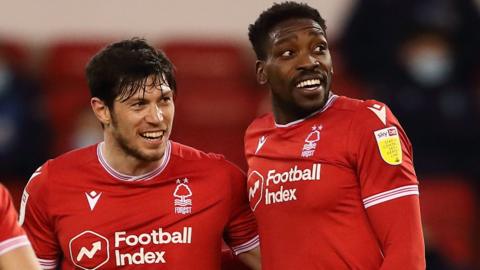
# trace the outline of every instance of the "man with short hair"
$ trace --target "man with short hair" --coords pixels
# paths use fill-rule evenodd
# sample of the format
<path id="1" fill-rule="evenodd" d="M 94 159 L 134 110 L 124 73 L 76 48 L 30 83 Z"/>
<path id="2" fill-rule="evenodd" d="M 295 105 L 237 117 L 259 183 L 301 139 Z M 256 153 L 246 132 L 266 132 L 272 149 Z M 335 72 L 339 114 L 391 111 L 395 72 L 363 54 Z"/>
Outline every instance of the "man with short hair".
<path id="1" fill-rule="evenodd" d="M 331 89 L 333 69 L 327 38 L 325 21 L 317 10 L 307 5 L 293 2 L 285 2 L 274 5 L 262 13 L 249 28 L 249 37 L 257 56 L 256 73 L 258 82 L 270 89 L 273 112 L 257 118 L 247 129 L 245 137 L 245 152 L 249 167 L 248 176 L 248 188 L 250 204 L 257 219 L 261 241 L 262 267 L 267 270 L 318 269 L 425 269 L 424 248 L 418 197 L 418 184 L 413 166 L 411 145 L 400 124 L 386 105 L 374 100 L 363 101 L 335 95 Z"/>
<path id="2" fill-rule="evenodd" d="M 45 163 L 34 173 L 25 190 L 21 216 L 36 253 L 44 269 L 115 269 L 120 267 L 127 269 L 220 269 L 222 237 L 242 261 L 254 269 L 259 269 L 258 239 L 255 220 L 248 206 L 244 173 L 219 155 L 206 153 L 169 140 L 174 116 L 174 99 L 176 92 L 176 83 L 172 65 L 166 56 L 141 39 L 131 39 L 111 44 L 94 56 L 87 66 L 86 73 L 91 94 L 91 107 L 103 127 L 104 139 L 101 143 L 67 153 Z"/>

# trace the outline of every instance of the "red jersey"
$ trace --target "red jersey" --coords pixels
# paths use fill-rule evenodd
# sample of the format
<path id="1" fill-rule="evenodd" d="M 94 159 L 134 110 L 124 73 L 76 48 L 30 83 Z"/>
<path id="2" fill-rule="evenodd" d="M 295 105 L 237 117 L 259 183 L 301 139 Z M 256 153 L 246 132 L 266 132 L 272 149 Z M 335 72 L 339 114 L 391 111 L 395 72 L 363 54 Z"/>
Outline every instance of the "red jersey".
<path id="1" fill-rule="evenodd" d="M 368 210 L 410 195 L 419 195 L 417 181 L 412 163 L 411 145 L 398 121 L 384 104 L 374 101 L 362 101 L 332 95 L 323 109 L 306 118 L 284 125 L 276 124 L 272 114 L 258 118 L 248 127 L 245 138 L 245 151 L 249 167 L 248 176 L 248 188 L 250 204 L 257 219 L 259 230 L 263 270 L 302 269 L 380 269 L 385 251 L 381 238 L 372 227 Z M 384 217 L 376 214 L 375 219 L 390 218 Z"/>
<path id="2" fill-rule="evenodd" d="M 20 247 L 30 245 L 30 244 L 25 233 L 18 223 L 17 218 L 17 214 L 11 199 L 10 195 L 5 187 L 0 183 L 0 256 L 10 251 Z"/>
<path id="3" fill-rule="evenodd" d="M 143 176 L 129 176 L 118 172 L 108 165 L 102 154 L 102 143 L 71 152 L 47 162 L 34 173 L 25 190 L 23 197 L 21 216 L 24 216 L 24 227 L 32 242 L 33 247 L 44 269 L 54 269 L 58 265 L 63 269 L 160 269 L 220 269 L 222 238 L 236 254 L 250 250 L 258 245 L 258 239 L 255 220 L 247 202 L 245 174 L 219 155 L 207 154 L 177 143 L 168 142 L 161 167 Z"/>

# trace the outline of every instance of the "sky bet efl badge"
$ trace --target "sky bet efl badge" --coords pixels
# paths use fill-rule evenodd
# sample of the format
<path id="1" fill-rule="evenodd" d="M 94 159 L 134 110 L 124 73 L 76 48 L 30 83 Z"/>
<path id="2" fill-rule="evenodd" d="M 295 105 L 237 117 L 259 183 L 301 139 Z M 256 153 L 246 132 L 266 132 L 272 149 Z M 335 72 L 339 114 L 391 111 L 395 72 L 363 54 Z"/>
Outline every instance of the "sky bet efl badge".
<path id="1" fill-rule="evenodd" d="M 399 136 L 398 131 L 396 127 L 387 127 L 389 128 L 382 129 L 374 132 L 378 147 L 380 151 L 381 156 L 385 162 L 391 165 L 397 165 L 402 163 L 402 150 Z"/>

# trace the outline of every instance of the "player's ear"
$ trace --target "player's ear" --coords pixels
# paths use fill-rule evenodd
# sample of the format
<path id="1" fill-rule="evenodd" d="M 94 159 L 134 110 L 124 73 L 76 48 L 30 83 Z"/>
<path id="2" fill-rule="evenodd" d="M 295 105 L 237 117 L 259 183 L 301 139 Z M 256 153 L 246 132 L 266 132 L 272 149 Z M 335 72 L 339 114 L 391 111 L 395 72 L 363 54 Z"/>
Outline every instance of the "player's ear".
<path id="1" fill-rule="evenodd" d="M 100 99 L 96 97 L 92 97 L 90 101 L 91 106 L 94 113 L 97 118 L 102 124 L 102 126 L 110 125 L 111 121 L 111 116 L 110 111 L 107 105 Z"/>
<path id="2" fill-rule="evenodd" d="M 263 85 L 267 83 L 267 75 L 265 72 L 265 62 L 261 60 L 257 60 L 256 63 L 256 74 L 257 82 L 262 85 Z"/>

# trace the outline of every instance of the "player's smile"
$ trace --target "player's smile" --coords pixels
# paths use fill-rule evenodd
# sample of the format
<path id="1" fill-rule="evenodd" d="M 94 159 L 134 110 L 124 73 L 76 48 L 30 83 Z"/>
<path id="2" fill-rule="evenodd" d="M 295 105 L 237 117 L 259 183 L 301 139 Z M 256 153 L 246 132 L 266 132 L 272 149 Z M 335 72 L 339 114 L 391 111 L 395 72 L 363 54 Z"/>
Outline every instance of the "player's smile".
<path id="1" fill-rule="evenodd" d="M 312 75 L 302 76 L 298 76 L 300 77 L 294 80 L 294 91 L 299 91 L 299 93 L 307 98 L 316 96 L 320 96 L 326 91 L 327 81 L 327 75 L 323 75 L 322 73 L 312 73 Z"/>
<path id="2" fill-rule="evenodd" d="M 142 132 L 141 131 L 140 136 L 143 138 L 149 143 L 153 144 L 157 144 L 161 143 L 164 136 L 165 130 L 156 130 L 152 131 Z"/>

